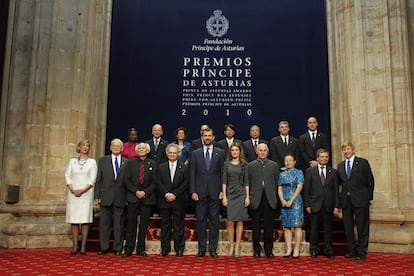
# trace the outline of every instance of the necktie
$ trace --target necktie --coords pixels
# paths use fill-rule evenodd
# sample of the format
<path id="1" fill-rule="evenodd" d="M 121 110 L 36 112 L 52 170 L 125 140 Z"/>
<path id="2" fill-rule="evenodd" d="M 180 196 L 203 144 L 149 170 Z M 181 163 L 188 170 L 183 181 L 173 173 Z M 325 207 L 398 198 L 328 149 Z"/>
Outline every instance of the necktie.
<path id="1" fill-rule="evenodd" d="M 159 144 L 159 141 L 160 140 L 156 139 L 154 144 L 155 148 L 155 150 L 156 152 Z"/>
<path id="2" fill-rule="evenodd" d="M 288 140 L 285 136 L 284 140 L 285 138 L 285 145 L 288 146 Z"/>
<path id="3" fill-rule="evenodd" d="M 207 171 L 209 170 L 210 166 L 210 157 L 209 148 L 206 149 L 205 159 L 205 163 Z"/>
<path id="4" fill-rule="evenodd" d="M 144 184 L 145 169 L 144 168 L 144 161 L 141 161 L 139 169 L 139 184 L 142 185 Z"/>
<path id="5" fill-rule="evenodd" d="M 313 131 L 311 141 L 312 142 L 312 146 L 315 147 L 315 143 L 316 139 L 315 137 L 315 133 Z"/>
<path id="6" fill-rule="evenodd" d="M 171 182 L 173 182 L 175 172 L 175 168 L 174 164 L 171 163 L 170 168 L 170 172 Z"/>
<path id="7" fill-rule="evenodd" d="M 118 176 L 119 168 L 119 164 L 118 159 L 116 156 L 114 162 L 115 166 L 116 176 Z"/>
<path id="8" fill-rule="evenodd" d="M 322 185 L 323 187 L 325 183 L 325 178 L 326 180 L 324 172 L 324 168 L 325 167 L 321 166 L 321 170 L 320 177 Z"/>
<path id="9" fill-rule="evenodd" d="M 347 170 L 346 171 L 347 177 L 349 180 L 351 173 L 351 161 L 349 160 L 347 160 Z"/>
<path id="10" fill-rule="evenodd" d="M 257 140 L 254 140 L 254 148 L 256 151 L 257 147 Z"/>

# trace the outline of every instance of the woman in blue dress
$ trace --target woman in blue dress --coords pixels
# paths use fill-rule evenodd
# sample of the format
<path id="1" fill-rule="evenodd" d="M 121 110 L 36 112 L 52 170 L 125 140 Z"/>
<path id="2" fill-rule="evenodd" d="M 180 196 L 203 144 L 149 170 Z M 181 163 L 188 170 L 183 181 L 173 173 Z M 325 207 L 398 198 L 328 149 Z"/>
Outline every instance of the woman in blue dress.
<path id="1" fill-rule="evenodd" d="M 173 142 L 179 146 L 180 150 L 178 161 L 186 165 L 188 165 L 190 158 L 190 151 L 191 143 L 186 140 L 187 136 L 187 131 L 184 127 L 180 127 L 175 130 L 175 136 L 177 140 Z"/>
<path id="2" fill-rule="evenodd" d="M 304 213 L 301 192 L 303 188 L 304 179 L 303 172 L 295 168 L 296 162 L 296 157 L 292 154 L 289 153 L 285 155 L 284 160 L 286 171 L 280 172 L 278 193 L 281 203 L 281 221 L 284 231 L 284 236 L 286 244 L 286 253 L 283 257 L 289 257 L 291 254 L 294 259 L 299 258 L 300 247 L 302 239 L 302 228 L 304 221 Z M 292 252 L 292 229 L 294 229 L 295 243 L 295 247 Z"/>

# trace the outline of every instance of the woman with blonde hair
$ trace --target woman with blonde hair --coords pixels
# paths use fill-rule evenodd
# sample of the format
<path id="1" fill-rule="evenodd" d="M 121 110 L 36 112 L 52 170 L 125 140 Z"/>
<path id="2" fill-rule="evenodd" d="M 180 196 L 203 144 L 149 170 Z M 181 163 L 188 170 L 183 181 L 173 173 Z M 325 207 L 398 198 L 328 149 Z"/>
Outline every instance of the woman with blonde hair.
<path id="1" fill-rule="evenodd" d="M 71 229 L 73 245 L 72 249 L 70 253 L 73 255 L 79 250 L 81 255 L 86 255 L 86 242 L 89 229 L 89 225 L 93 220 L 93 206 L 94 198 L 93 187 L 95 183 L 97 174 L 97 167 L 96 160 L 89 157 L 90 144 L 89 140 L 81 140 L 77 145 L 77 150 L 79 156 L 70 160 L 65 173 L 66 185 L 68 189 L 66 215 L 66 222 L 71 224 Z M 80 248 L 78 247 L 79 229 L 81 232 L 81 243 Z"/>

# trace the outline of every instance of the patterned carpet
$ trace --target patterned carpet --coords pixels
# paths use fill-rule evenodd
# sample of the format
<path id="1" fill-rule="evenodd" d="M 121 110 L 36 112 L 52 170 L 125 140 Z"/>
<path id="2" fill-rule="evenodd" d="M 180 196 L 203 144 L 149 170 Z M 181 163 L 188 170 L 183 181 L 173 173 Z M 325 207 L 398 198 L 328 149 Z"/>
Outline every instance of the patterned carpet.
<path id="1" fill-rule="evenodd" d="M 174 255 L 163 257 L 156 255 L 150 255 L 146 257 L 139 257 L 134 255 L 129 258 L 118 257 L 111 254 L 99 256 L 94 252 L 88 252 L 85 256 L 75 255 L 69 255 L 70 249 L 8 249 L 0 248 L 0 275 L 99 275 L 173 275 L 177 276 L 184 275 L 227 275 L 231 276 L 240 275 L 342 275 L 414 275 L 414 255 L 395 255 L 370 253 L 366 261 L 357 261 L 339 256 L 332 260 L 320 256 L 314 260 L 307 256 L 303 256 L 297 259 L 277 257 L 273 259 L 262 258 L 256 259 L 252 257 L 231 258 L 220 256 L 217 260 L 210 257 L 199 258 L 189 255 L 179 258 Z"/>

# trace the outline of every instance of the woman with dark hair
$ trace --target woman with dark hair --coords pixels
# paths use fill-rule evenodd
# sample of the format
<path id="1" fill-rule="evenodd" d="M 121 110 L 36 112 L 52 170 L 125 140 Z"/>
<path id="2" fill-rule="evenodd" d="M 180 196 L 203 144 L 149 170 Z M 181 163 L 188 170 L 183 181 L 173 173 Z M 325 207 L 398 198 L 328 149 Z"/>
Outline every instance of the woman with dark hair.
<path id="1" fill-rule="evenodd" d="M 283 227 L 286 246 L 286 254 L 283 256 L 287 258 L 291 256 L 296 260 L 299 256 L 302 237 L 302 228 L 304 221 L 304 210 L 301 192 L 303 190 L 304 176 L 302 171 L 295 168 L 296 162 L 296 158 L 292 153 L 287 153 L 284 158 L 286 170 L 280 173 L 278 192 L 282 208 L 281 209 L 281 223 Z M 294 229 L 295 243 L 295 247 L 292 252 L 292 229 Z"/>
<path id="2" fill-rule="evenodd" d="M 247 163 L 244 158 L 243 149 L 241 143 L 235 142 L 230 147 L 228 152 L 227 161 L 225 161 L 223 169 L 223 178 L 222 191 L 223 197 L 222 202 L 225 207 L 227 207 L 227 227 L 229 243 L 229 250 L 228 257 L 240 257 L 240 244 L 243 231 L 243 221 L 248 220 L 248 215 L 247 208 L 250 204 L 249 193 L 249 188 L 247 167 Z M 236 223 L 236 242 L 234 245 L 234 226 Z"/>
<path id="3" fill-rule="evenodd" d="M 174 134 L 177 140 L 173 142 L 173 143 L 178 145 L 180 150 L 179 158 L 178 161 L 186 165 L 188 165 L 190 158 L 191 147 L 191 143 L 186 140 L 187 138 L 187 131 L 184 127 L 180 127 L 175 130 Z"/>
<path id="4" fill-rule="evenodd" d="M 135 148 L 138 142 L 138 134 L 136 129 L 135 128 L 131 128 L 128 132 L 128 141 L 123 143 L 123 149 L 121 153 L 121 155 L 129 159 L 129 160 L 138 157 Z"/>
<path id="5" fill-rule="evenodd" d="M 66 215 L 66 222 L 71 224 L 71 229 L 73 245 L 72 249 L 70 253 L 74 256 L 80 248 L 80 255 L 86 255 L 86 242 L 90 225 L 93 220 L 93 210 L 94 194 L 93 189 L 97 175 L 97 165 L 95 159 L 89 158 L 90 142 L 87 140 L 82 140 L 77 145 L 77 151 L 80 155 L 76 158 L 71 158 L 65 173 L 66 185 L 68 189 Z M 78 249 L 79 229 L 81 232 L 81 245 Z"/>

